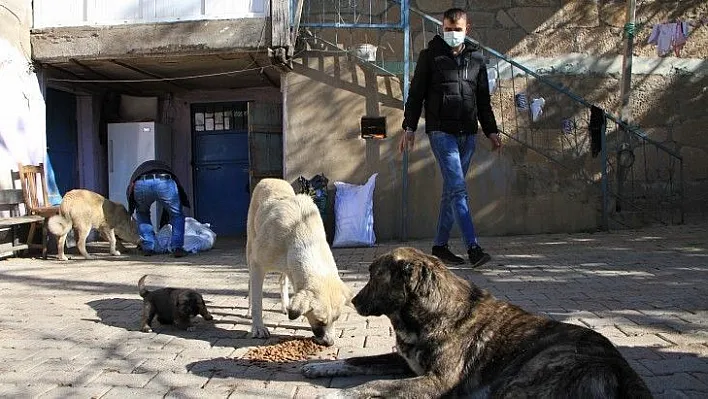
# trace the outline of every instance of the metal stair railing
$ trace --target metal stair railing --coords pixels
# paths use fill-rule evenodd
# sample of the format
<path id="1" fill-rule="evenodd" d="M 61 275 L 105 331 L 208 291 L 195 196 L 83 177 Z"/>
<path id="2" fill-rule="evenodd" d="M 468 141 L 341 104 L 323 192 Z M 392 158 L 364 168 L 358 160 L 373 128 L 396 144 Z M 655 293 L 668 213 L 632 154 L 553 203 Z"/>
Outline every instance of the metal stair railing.
<path id="1" fill-rule="evenodd" d="M 537 154 L 566 171 L 566 177 L 558 180 L 557 185 L 579 184 L 600 187 L 601 228 L 609 229 L 611 220 L 617 226 L 635 227 L 639 224 L 658 222 L 663 224 L 682 223 L 684 218 L 683 202 L 684 198 L 683 159 L 674 149 L 651 138 L 637 126 L 631 126 L 606 110 L 602 111 L 607 123 L 597 142 L 593 143 L 589 135 L 590 113 L 593 103 L 570 90 L 581 82 L 561 70 L 537 69 L 523 64 L 469 37 L 469 41 L 480 46 L 486 57 L 493 103 L 501 133 L 513 144 Z M 441 33 L 442 22 L 409 5 L 407 0 L 294 0 L 304 2 L 300 28 L 310 30 L 308 36 L 335 48 L 357 55 L 361 44 L 373 44 L 378 50 L 374 61 L 367 61 L 377 73 L 401 76 L 405 103 L 412 64 L 411 53 L 420 51 L 432 36 Z M 404 153 L 403 168 L 403 211 L 406 216 L 407 157 Z M 600 162 L 587 162 L 590 153 L 600 157 Z M 407 229 L 402 226 L 403 238 Z"/>
<path id="2" fill-rule="evenodd" d="M 602 110 L 609 126 L 601 138 L 601 159 L 600 182 L 602 193 L 602 227 L 607 230 L 610 218 L 619 225 L 630 227 L 653 222 L 667 224 L 684 222 L 684 194 L 683 159 L 678 152 L 651 138 L 637 126 L 632 126 L 606 110 Z M 501 110 L 500 123 L 503 134 L 526 147 L 532 149 L 557 164 L 571 170 L 578 167 L 573 160 L 579 160 L 592 150 L 587 138 L 590 110 L 593 104 L 565 86 L 546 76 L 540 71 L 534 70 L 469 37 L 469 41 L 477 44 L 489 56 L 488 70 L 491 75 L 496 75 L 494 100 L 495 110 Z M 410 11 L 423 21 L 421 25 L 432 24 L 437 35 L 442 22 L 412 7 Z M 544 114 L 534 121 L 532 104 L 535 99 L 542 99 L 546 102 Z M 582 172 L 583 180 L 597 182 L 596 173 Z M 564 76 L 561 70 L 556 75 L 572 86 L 574 78 Z M 639 212 L 640 220 L 629 220 L 625 216 L 629 210 L 634 218 Z M 526 108 L 518 107 L 519 99 L 526 100 Z M 551 108 L 551 104 L 565 104 L 565 106 Z"/>

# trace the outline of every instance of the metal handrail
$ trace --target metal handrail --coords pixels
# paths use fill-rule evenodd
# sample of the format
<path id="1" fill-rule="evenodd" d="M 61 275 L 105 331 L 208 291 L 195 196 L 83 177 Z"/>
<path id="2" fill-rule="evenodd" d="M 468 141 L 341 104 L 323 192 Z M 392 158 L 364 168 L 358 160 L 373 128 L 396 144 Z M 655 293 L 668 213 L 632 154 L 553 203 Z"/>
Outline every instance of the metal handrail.
<path id="1" fill-rule="evenodd" d="M 639 126 L 630 124 L 609 112 L 602 110 L 605 119 L 600 136 L 601 174 L 600 181 L 583 176 L 586 181 L 595 184 L 600 183 L 602 192 L 602 229 L 609 229 L 608 218 L 610 214 L 610 199 L 614 198 L 617 202 L 617 213 L 620 201 L 631 208 L 636 209 L 662 223 L 661 216 L 649 215 L 650 209 L 644 209 L 644 204 L 624 201 L 631 197 L 624 197 L 622 186 L 628 172 L 634 176 L 634 169 L 630 166 L 612 163 L 610 159 L 610 148 L 616 143 L 618 153 L 633 140 L 639 143 L 630 144 L 632 149 L 636 147 L 646 148 L 651 147 L 668 157 L 670 163 L 678 161 L 678 192 L 674 187 L 670 191 L 680 196 L 680 200 L 677 204 L 681 214 L 681 223 L 684 215 L 683 204 L 684 193 L 683 174 L 683 157 L 675 150 L 649 137 Z M 307 21 L 300 25 L 304 27 L 321 28 L 341 28 L 350 29 L 355 28 L 383 30 L 390 29 L 403 31 L 403 71 L 394 69 L 390 70 L 385 66 L 361 58 L 353 50 L 345 51 L 378 74 L 394 75 L 402 78 L 404 105 L 407 94 L 412 64 L 411 56 L 412 50 L 410 34 L 411 28 L 410 20 L 413 15 L 420 17 L 423 24 L 423 33 L 427 31 L 426 22 L 437 26 L 436 30 L 443 25 L 441 21 L 411 6 L 409 0 L 388 0 L 386 10 L 390 10 L 395 4 L 401 7 L 395 13 L 400 13 L 400 22 L 389 22 L 387 18 L 378 23 L 358 23 L 354 12 L 354 23 L 344 22 L 340 15 L 338 21 L 327 20 L 324 16 L 318 21 Z M 593 104 L 560 83 L 491 48 L 484 45 L 474 38 L 466 37 L 468 41 L 475 44 L 489 56 L 496 58 L 497 68 L 500 62 L 505 62 L 511 69 L 512 88 L 516 77 L 533 78 L 556 93 L 566 96 L 574 105 L 588 109 L 593 108 Z M 500 126 L 500 133 L 522 146 L 530 149 L 556 164 L 568 170 L 574 170 L 573 166 L 565 164 L 562 158 L 555 156 L 552 149 L 534 145 L 533 135 L 530 142 Z M 404 150 L 402 168 L 401 236 L 404 241 L 407 236 L 407 193 L 408 153 Z M 312 33 L 310 36 L 331 48 L 339 48 L 341 46 Z M 611 121 L 615 123 L 611 131 L 625 134 L 607 136 Z M 617 172 L 617 187 L 610 181 L 612 172 Z M 632 177 L 629 195 L 633 195 L 636 179 Z M 668 182 L 672 187 L 674 183 Z"/>
<path id="2" fill-rule="evenodd" d="M 571 91 L 559 84 L 551 80 L 497 51 L 496 50 L 486 46 L 477 40 L 468 36 L 467 40 L 478 45 L 485 51 L 523 71 L 549 87 L 568 96 L 575 101 L 589 108 L 593 105 L 577 94 Z M 654 140 L 649 137 L 637 127 L 627 123 L 608 111 L 604 110 L 605 116 L 612 121 L 619 125 L 626 131 L 660 148 L 670 154 L 682 160 L 682 156 L 661 143 Z M 427 20 L 442 27 L 441 21 L 411 6 L 410 11 Z M 392 0 L 400 4 L 401 0 Z"/>

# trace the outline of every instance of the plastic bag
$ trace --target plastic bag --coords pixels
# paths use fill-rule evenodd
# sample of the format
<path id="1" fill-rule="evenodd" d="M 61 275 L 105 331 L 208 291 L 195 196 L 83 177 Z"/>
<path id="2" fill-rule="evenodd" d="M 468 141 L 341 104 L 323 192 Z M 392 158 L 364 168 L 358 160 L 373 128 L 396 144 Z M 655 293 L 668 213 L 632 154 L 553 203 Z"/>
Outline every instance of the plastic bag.
<path id="1" fill-rule="evenodd" d="M 376 240 L 374 229 L 373 204 L 373 196 L 377 174 L 375 172 L 364 185 L 357 185 L 341 182 L 334 183 L 336 189 L 335 198 L 335 235 L 332 247 L 373 246 Z"/>
<path id="2" fill-rule="evenodd" d="M 188 252 L 196 253 L 206 251 L 212 248 L 216 239 L 216 234 L 210 228 L 210 223 L 202 224 L 195 219 L 190 217 L 185 217 L 185 229 L 183 249 Z M 160 253 L 172 252 L 175 249 L 170 246 L 172 227 L 170 224 L 166 224 L 156 233 L 155 252 Z"/>
<path id="3" fill-rule="evenodd" d="M 323 221 L 326 221 L 327 205 L 328 194 L 327 191 L 328 179 L 322 174 L 314 176 L 310 181 L 301 175 L 298 179 L 300 186 L 300 193 L 307 194 L 311 197 L 318 208 L 321 217 Z"/>

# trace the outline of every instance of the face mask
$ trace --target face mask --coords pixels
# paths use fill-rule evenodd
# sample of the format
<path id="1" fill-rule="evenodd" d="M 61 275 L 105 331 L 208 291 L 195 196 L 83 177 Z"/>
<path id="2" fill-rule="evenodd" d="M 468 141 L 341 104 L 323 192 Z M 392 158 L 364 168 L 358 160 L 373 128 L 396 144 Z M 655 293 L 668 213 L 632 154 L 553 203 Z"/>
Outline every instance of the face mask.
<path id="1" fill-rule="evenodd" d="M 446 43 L 451 47 L 456 47 L 460 45 L 464 42 L 465 38 L 465 32 L 461 31 L 445 31 L 443 37 Z"/>

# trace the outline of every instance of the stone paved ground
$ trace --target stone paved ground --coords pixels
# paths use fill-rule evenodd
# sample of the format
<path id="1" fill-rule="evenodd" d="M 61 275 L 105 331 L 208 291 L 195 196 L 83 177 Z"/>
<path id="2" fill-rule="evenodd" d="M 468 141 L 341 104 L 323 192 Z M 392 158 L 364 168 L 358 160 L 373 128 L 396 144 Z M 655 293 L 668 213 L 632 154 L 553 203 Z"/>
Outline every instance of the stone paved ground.
<path id="1" fill-rule="evenodd" d="M 242 241 L 220 240 L 213 251 L 177 260 L 166 256 L 147 258 L 135 255 L 111 258 L 100 243 L 92 248 L 102 252 L 99 260 L 59 262 L 54 260 L 10 259 L 0 262 L 0 397 L 93 398 L 166 397 L 170 398 L 231 397 L 310 398 L 330 387 L 341 387 L 363 382 L 363 378 L 305 379 L 298 372 L 299 363 L 263 368 L 241 358 L 250 347 L 267 342 L 248 338 L 249 320 L 245 318 L 247 278 Z M 584 325 L 597 330 L 614 342 L 659 398 L 708 397 L 708 225 L 691 225 L 629 232 L 484 238 L 482 242 L 495 258 L 482 270 L 459 268 L 454 271 L 493 292 L 497 296 L 556 319 Z M 137 332 L 141 303 L 135 284 L 143 273 L 153 274 L 148 284 L 196 287 L 203 293 L 216 320 L 213 324 L 201 321 L 193 333 L 158 327 L 155 333 Z M 389 322 L 384 318 L 362 318 L 349 309 L 338 325 L 342 335 L 336 343 L 339 358 L 390 351 L 394 343 Z M 344 279 L 357 290 L 367 281 L 366 269 L 373 258 L 399 244 L 389 243 L 374 248 L 333 250 Z M 310 335 L 302 321 L 291 322 L 278 311 L 276 277 L 267 279 L 266 320 L 275 336 Z M 427 240 L 408 244 L 429 251 Z"/>

